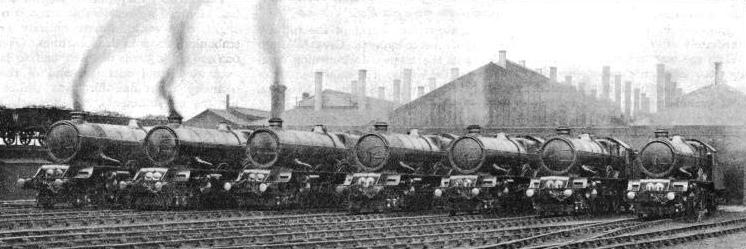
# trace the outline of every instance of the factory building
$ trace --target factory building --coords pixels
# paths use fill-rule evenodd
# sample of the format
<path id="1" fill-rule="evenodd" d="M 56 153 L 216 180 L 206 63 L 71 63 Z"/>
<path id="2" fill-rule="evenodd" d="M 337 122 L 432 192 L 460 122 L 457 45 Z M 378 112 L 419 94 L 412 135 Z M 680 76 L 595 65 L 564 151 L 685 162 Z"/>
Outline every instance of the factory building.
<path id="1" fill-rule="evenodd" d="M 227 124 L 233 128 L 248 128 L 252 126 L 252 122 L 259 120 L 265 119 L 269 116 L 269 112 L 266 111 L 249 108 L 230 106 L 229 96 L 226 96 L 226 109 L 207 109 L 188 120 L 184 122 L 184 125 L 203 128 L 216 128 L 218 124 L 223 123 Z"/>
<path id="2" fill-rule="evenodd" d="M 505 51 L 500 51 L 500 60 L 496 63 L 491 62 L 448 83 L 435 90 L 397 108 L 390 117 L 392 124 L 401 127 L 464 127 L 471 124 L 477 124 L 488 127 L 555 127 L 561 125 L 578 127 L 597 126 L 613 126 L 626 125 L 621 110 L 608 98 L 598 99 L 592 95 L 586 95 L 571 85 L 556 83 L 556 67 L 549 74 L 555 77 L 548 78 L 541 74 L 505 59 Z"/>

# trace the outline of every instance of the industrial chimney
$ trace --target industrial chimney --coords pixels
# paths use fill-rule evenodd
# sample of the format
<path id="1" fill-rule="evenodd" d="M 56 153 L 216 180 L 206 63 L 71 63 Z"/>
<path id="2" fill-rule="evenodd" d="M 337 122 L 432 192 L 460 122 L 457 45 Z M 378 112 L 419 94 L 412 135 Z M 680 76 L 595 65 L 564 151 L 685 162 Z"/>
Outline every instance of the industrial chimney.
<path id="1" fill-rule="evenodd" d="M 403 74 L 403 80 L 402 101 L 403 103 L 407 103 L 411 101 L 412 95 L 411 90 L 412 92 L 412 69 L 404 69 Z"/>
<path id="2" fill-rule="evenodd" d="M 314 106 L 314 110 L 317 111 L 321 111 L 323 106 L 323 72 L 315 72 L 314 83 L 315 81 L 315 87 Z"/>
<path id="3" fill-rule="evenodd" d="M 722 63 L 720 62 L 716 62 L 714 63 L 715 67 L 715 72 L 714 85 L 716 85 L 720 84 L 721 78 L 721 67 Z"/>
<path id="4" fill-rule="evenodd" d="M 385 87 L 381 86 L 379 87 L 378 88 L 378 98 L 382 100 L 386 99 L 385 98 Z"/>
<path id="5" fill-rule="evenodd" d="M 610 99 L 610 76 L 611 78 L 610 71 L 610 67 L 608 66 L 603 66 L 602 73 L 602 99 L 606 100 Z"/>
<path id="6" fill-rule="evenodd" d="M 526 61 L 524 60 L 520 60 L 520 65 L 525 68 L 526 66 Z"/>
<path id="7" fill-rule="evenodd" d="M 417 97 L 419 98 L 423 96 L 425 92 L 425 87 L 423 86 L 418 86 L 417 89 Z"/>
<path id="8" fill-rule="evenodd" d="M 632 97 L 632 88 L 631 86 L 632 82 L 630 81 L 626 81 L 624 87 L 624 111 L 628 118 L 629 117 L 630 117 L 632 113 L 632 105 L 631 101 Z"/>
<path id="9" fill-rule="evenodd" d="M 428 77 L 429 83 L 429 91 L 434 91 L 436 88 L 436 78 L 434 77 L 430 77 L 429 79 Z"/>
<path id="10" fill-rule="evenodd" d="M 498 65 L 504 68 L 506 68 L 507 62 L 506 55 L 506 51 L 504 50 L 500 50 L 499 52 L 499 56 Z"/>
<path id="11" fill-rule="evenodd" d="M 230 110 L 230 96 L 231 95 L 227 94 L 226 93 L 225 106 L 226 111 Z"/>
<path id="12" fill-rule="evenodd" d="M 557 68 L 553 66 L 551 67 L 550 68 L 550 78 L 551 82 L 557 82 Z"/>
<path id="13" fill-rule="evenodd" d="M 672 81 L 672 75 L 669 71 L 665 74 L 665 78 L 664 93 L 665 91 L 664 98 L 664 107 L 670 107 L 671 104 L 673 99 L 672 93 L 674 89 L 673 90 Z"/>
<path id="14" fill-rule="evenodd" d="M 395 79 L 393 82 L 393 98 L 394 102 L 398 104 L 399 103 L 401 102 L 401 80 L 399 79 Z"/>
<path id="15" fill-rule="evenodd" d="M 451 80 L 455 80 L 456 79 L 460 76 L 459 73 L 459 69 L 458 67 L 454 67 L 450 69 L 451 73 Z"/>
<path id="16" fill-rule="evenodd" d="M 633 113 L 636 117 L 640 112 L 641 108 L 641 101 L 640 88 L 635 88 L 634 91 L 634 102 Z"/>
<path id="17" fill-rule="evenodd" d="M 615 82 L 614 83 L 614 102 L 616 106 L 617 109 L 621 110 L 621 101 L 622 96 L 621 92 L 622 90 L 622 86 L 621 75 L 617 74 L 614 77 Z"/>
<path id="18" fill-rule="evenodd" d="M 656 67 L 656 111 L 659 111 L 663 109 L 665 104 L 665 98 L 664 100 L 665 90 L 665 65 L 663 64 L 657 64 Z"/>
<path id="19" fill-rule="evenodd" d="M 566 84 L 571 86 L 572 84 L 572 76 L 568 75 L 566 76 L 565 77 L 565 84 Z"/>
<path id="20" fill-rule="evenodd" d="M 363 69 L 360 69 L 358 75 L 358 83 L 360 88 L 358 92 L 358 106 L 359 110 L 365 110 L 367 105 L 366 100 L 366 89 L 367 91 L 366 81 L 367 71 Z"/>

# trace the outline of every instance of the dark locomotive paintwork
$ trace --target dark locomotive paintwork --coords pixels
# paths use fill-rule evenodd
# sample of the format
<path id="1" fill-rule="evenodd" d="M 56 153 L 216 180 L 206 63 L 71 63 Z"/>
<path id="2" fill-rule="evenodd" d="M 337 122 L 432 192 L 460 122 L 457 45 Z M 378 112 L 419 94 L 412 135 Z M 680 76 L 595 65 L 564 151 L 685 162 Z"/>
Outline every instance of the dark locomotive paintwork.
<path id="1" fill-rule="evenodd" d="M 532 178 L 525 195 L 532 200 L 535 209 L 540 215 L 570 213 L 590 213 L 595 214 L 625 211 L 628 206 L 624 199 L 623 189 L 626 184 L 635 154 L 628 145 L 614 138 L 595 138 L 589 134 L 583 134 L 576 137 L 572 137 L 568 128 L 559 128 L 557 136 L 549 139 L 542 145 L 541 156 L 541 177 Z"/>
<path id="2" fill-rule="evenodd" d="M 145 137 L 147 129 L 139 126 L 135 122 L 127 126 L 91 123 L 86 122 L 82 113 L 75 115 L 72 120 L 59 121 L 52 125 L 46 136 L 46 142 L 49 157 L 56 163 L 66 163 L 86 161 L 95 161 L 110 164 L 120 164 L 129 165 L 143 162 L 145 157 L 141 149 L 141 142 Z"/>
<path id="3" fill-rule="evenodd" d="M 360 169 L 359 173 L 347 175 L 344 183 L 338 186 L 337 190 L 347 197 L 348 209 L 353 212 L 400 210 L 429 209 L 433 202 L 432 191 L 441 184 L 441 176 L 435 174 L 444 162 L 445 154 L 440 146 L 448 142 L 451 138 L 447 137 L 438 138 L 419 135 L 417 131 L 413 130 L 408 134 L 401 134 L 388 132 L 388 125 L 379 121 L 375 126 L 375 132 L 361 136 L 353 149 L 353 159 Z"/>
<path id="4" fill-rule="evenodd" d="M 77 207 L 90 205 L 103 206 L 122 204 L 119 199 L 123 187 L 120 182 L 130 177 L 138 167 L 145 163 L 145 157 L 140 148 L 140 142 L 144 137 L 147 130 L 133 122 L 128 126 L 101 124 L 87 122 L 85 118 L 86 114 L 81 112 L 74 112 L 72 121 L 60 121 L 52 125 L 47 135 L 47 146 L 49 150 L 49 156 L 56 165 L 43 165 L 33 177 L 25 179 L 19 179 L 18 183 L 21 187 L 38 191 L 37 198 L 37 203 L 41 206 L 48 208 L 60 203 L 69 203 Z M 47 172 L 50 167 L 54 168 L 51 172 Z"/>
<path id="5" fill-rule="evenodd" d="M 205 164 L 217 167 L 236 167 L 241 166 L 241 162 L 244 154 L 244 148 L 248 131 L 235 131 L 223 125 L 218 129 L 209 129 L 190 127 L 184 126 L 178 123 L 174 123 L 167 125 L 153 127 L 148 133 L 143 144 L 143 149 L 150 160 L 154 165 L 159 166 L 194 164 Z"/>
<path id="6" fill-rule="evenodd" d="M 388 132 L 385 127 L 374 132 L 361 136 L 354 148 L 353 156 L 360 166 L 362 172 L 378 172 L 387 171 L 413 173 L 417 172 L 421 174 L 430 172 L 435 164 L 440 162 L 445 158 L 445 154 L 437 144 L 432 140 L 415 133 L 411 134 L 401 134 Z"/>
<path id="7" fill-rule="evenodd" d="M 283 130 L 281 119 L 270 119 L 270 127 L 255 130 L 249 137 L 245 150 L 247 159 L 250 163 L 229 186 L 223 188 L 235 198 L 240 206 L 265 208 L 307 206 L 317 207 L 338 205 L 340 198 L 339 194 L 335 191 L 337 185 L 342 183 L 345 177 L 345 172 L 352 171 L 350 156 L 348 146 L 352 145 L 357 139 L 356 135 L 341 133 L 330 133 L 320 124 L 311 131 Z"/>
<path id="8" fill-rule="evenodd" d="M 347 149 L 344 142 L 341 141 L 337 135 L 326 132 L 323 128 L 319 128 L 314 131 L 285 130 L 280 127 L 269 127 L 255 130 L 249 137 L 246 149 L 246 153 L 248 158 L 252 163 L 253 168 L 267 169 L 276 165 L 287 166 L 293 165 L 311 170 L 319 169 L 329 171 L 333 171 L 342 166 L 342 164 L 347 162 L 342 160 L 347 157 Z"/>
<path id="9" fill-rule="evenodd" d="M 631 179 L 627 187 L 627 197 L 632 205 L 636 214 L 641 217 L 650 217 L 676 215 L 688 215 L 692 216 L 715 212 L 717 204 L 718 192 L 712 179 L 712 172 L 716 166 L 714 155 L 718 151 L 706 143 L 693 139 L 686 139 L 680 136 L 669 137 L 666 131 L 658 130 L 654 139 L 646 144 L 640 152 L 639 163 L 639 168 L 643 175 L 642 179 Z"/>
<path id="10" fill-rule="evenodd" d="M 442 199 L 453 214 L 459 211 L 484 211 L 499 208 L 506 210 L 517 210 L 524 209 L 530 205 L 523 196 L 523 192 L 528 187 L 529 179 L 538 167 L 538 149 L 543 140 L 537 137 L 525 136 L 509 136 L 503 133 L 499 133 L 495 135 L 480 135 L 481 127 L 472 124 L 469 128 L 469 134 L 455 140 L 448 148 L 448 158 L 453 169 L 451 175 L 444 178 L 440 187 L 434 191 L 435 199 Z"/>

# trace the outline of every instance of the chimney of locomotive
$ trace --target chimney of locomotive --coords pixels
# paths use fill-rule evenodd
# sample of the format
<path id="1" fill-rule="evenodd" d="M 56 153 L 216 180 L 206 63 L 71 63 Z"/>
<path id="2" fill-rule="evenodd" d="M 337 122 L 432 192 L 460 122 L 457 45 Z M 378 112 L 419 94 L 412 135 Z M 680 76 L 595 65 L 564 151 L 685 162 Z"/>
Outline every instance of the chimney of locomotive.
<path id="1" fill-rule="evenodd" d="M 279 83 L 280 82 L 275 82 L 270 86 L 271 96 L 271 103 L 270 118 L 280 118 L 284 111 L 285 99 L 285 92 L 287 88 L 286 86 Z"/>
<path id="2" fill-rule="evenodd" d="M 459 76 L 459 69 L 458 67 L 454 67 L 450 69 L 451 75 L 451 80 L 454 80 L 458 78 Z"/>
<path id="3" fill-rule="evenodd" d="M 504 68 L 506 68 L 507 63 L 506 52 L 505 50 L 500 50 L 499 52 L 499 56 L 498 65 Z"/>
<path id="4" fill-rule="evenodd" d="M 315 111 L 321 111 L 323 106 L 323 72 L 315 72 L 314 82 L 315 84 L 314 108 Z"/>
<path id="5" fill-rule="evenodd" d="M 481 126 L 477 125 L 470 125 L 466 128 L 467 130 L 467 134 L 480 134 L 481 132 Z"/>
<path id="6" fill-rule="evenodd" d="M 667 130 L 663 129 L 657 129 L 654 133 L 655 138 L 668 138 L 669 136 L 669 132 Z"/>
<path id="7" fill-rule="evenodd" d="M 360 69 L 358 75 L 358 81 L 359 85 L 358 96 L 358 106 L 359 110 L 365 110 L 367 105 L 366 100 L 366 92 L 367 88 L 366 86 L 367 70 L 363 69 Z"/>
<path id="8" fill-rule="evenodd" d="M 73 111 L 69 114 L 71 114 L 71 120 L 81 123 L 86 121 L 86 119 L 87 113 L 83 111 Z"/>
<path id="9" fill-rule="evenodd" d="M 374 124 L 374 131 L 380 132 L 384 132 L 388 131 L 388 124 L 385 122 L 379 121 Z"/>
<path id="10" fill-rule="evenodd" d="M 321 133 L 326 133 L 327 131 L 323 124 L 318 124 L 316 125 L 312 128 L 313 133 L 314 132 Z"/>
<path id="11" fill-rule="evenodd" d="M 268 120 L 269 126 L 269 127 L 274 128 L 282 128 L 283 120 L 280 118 L 271 118 Z"/>
<path id="12" fill-rule="evenodd" d="M 561 126 L 556 129 L 557 135 L 570 136 L 571 136 L 571 129 L 569 127 Z"/>
<path id="13" fill-rule="evenodd" d="M 379 86 L 378 89 L 378 98 L 382 100 L 386 99 L 385 98 L 385 87 L 381 86 Z"/>
<path id="14" fill-rule="evenodd" d="M 557 82 L 557 68 L 553 66 L 551 67 L 550 68 L 550 78 L 551 82 Z"/>
<path id="15" fill-rule="evenodd" d="M 182 124 L 182 120 L 183 118 L 178 113 L 174 112 L 167 117 L 167 119 L 169 124 Z"/>
<path id="16" fill-rule="evenodd" d="M 227 131 L 231 130 L 230 125 L 229 127 L 228 123 L 224 122 L 219 122 L 217 126 L 217 129 L 223 131 Z"/>

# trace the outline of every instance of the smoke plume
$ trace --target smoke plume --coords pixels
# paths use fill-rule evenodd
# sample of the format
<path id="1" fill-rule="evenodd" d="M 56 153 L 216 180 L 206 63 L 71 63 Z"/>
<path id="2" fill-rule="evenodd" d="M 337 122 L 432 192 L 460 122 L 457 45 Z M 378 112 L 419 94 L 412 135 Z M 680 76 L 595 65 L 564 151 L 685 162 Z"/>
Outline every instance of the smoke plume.
<path id="1" fill-rule="evenodd" d="M 279 6 L 279 0 L 260 0 L 257 6 L 255 15 L 256 19 L 256 26 L 262 45 L 262 47 L 270 63 L 272 74 L 273 72 L 273 84 L 279 84 L 282 80 L 282 64 L 281 44 L 282 36 L 280 29 L 282 26 L 282 17 Z"/>
<path id="2" fill-rule="evenodd" d="M 92 46 L 88 49 L 74 78 L 72 95 L 74 110 L 83 111 L 83 92 L 88 76 L 92 72 L 115 51 L 121 49 L 126 48 L 129 44 L 130 40 L 143 32 L 145 23 L 154 18 L 155 14 L 155 9 L 152 3 L 133 7 L 130 6 L 118 8 L 113 11 L 109 19 L 98 31 L 98 35 Z"/>
<path id="3" fill-rule="evenodd" d="M 174 79 L 176 74 L 183 70 L 186 64 L 187 53 L 185 44 L 187 34 L 191 25 L 192 20 L 198 9 L 201 5 L 203 1 L 195 0 L 189 2 L 185 9 L 175 9 L 170 18 L 170 24 L 171 44 L 170 63 L 159 82 L 158 89 L 159 94 L 167 103 L 170 117 L 181 117 L 175 107 L 173 95 L 171 91 Z"/>

